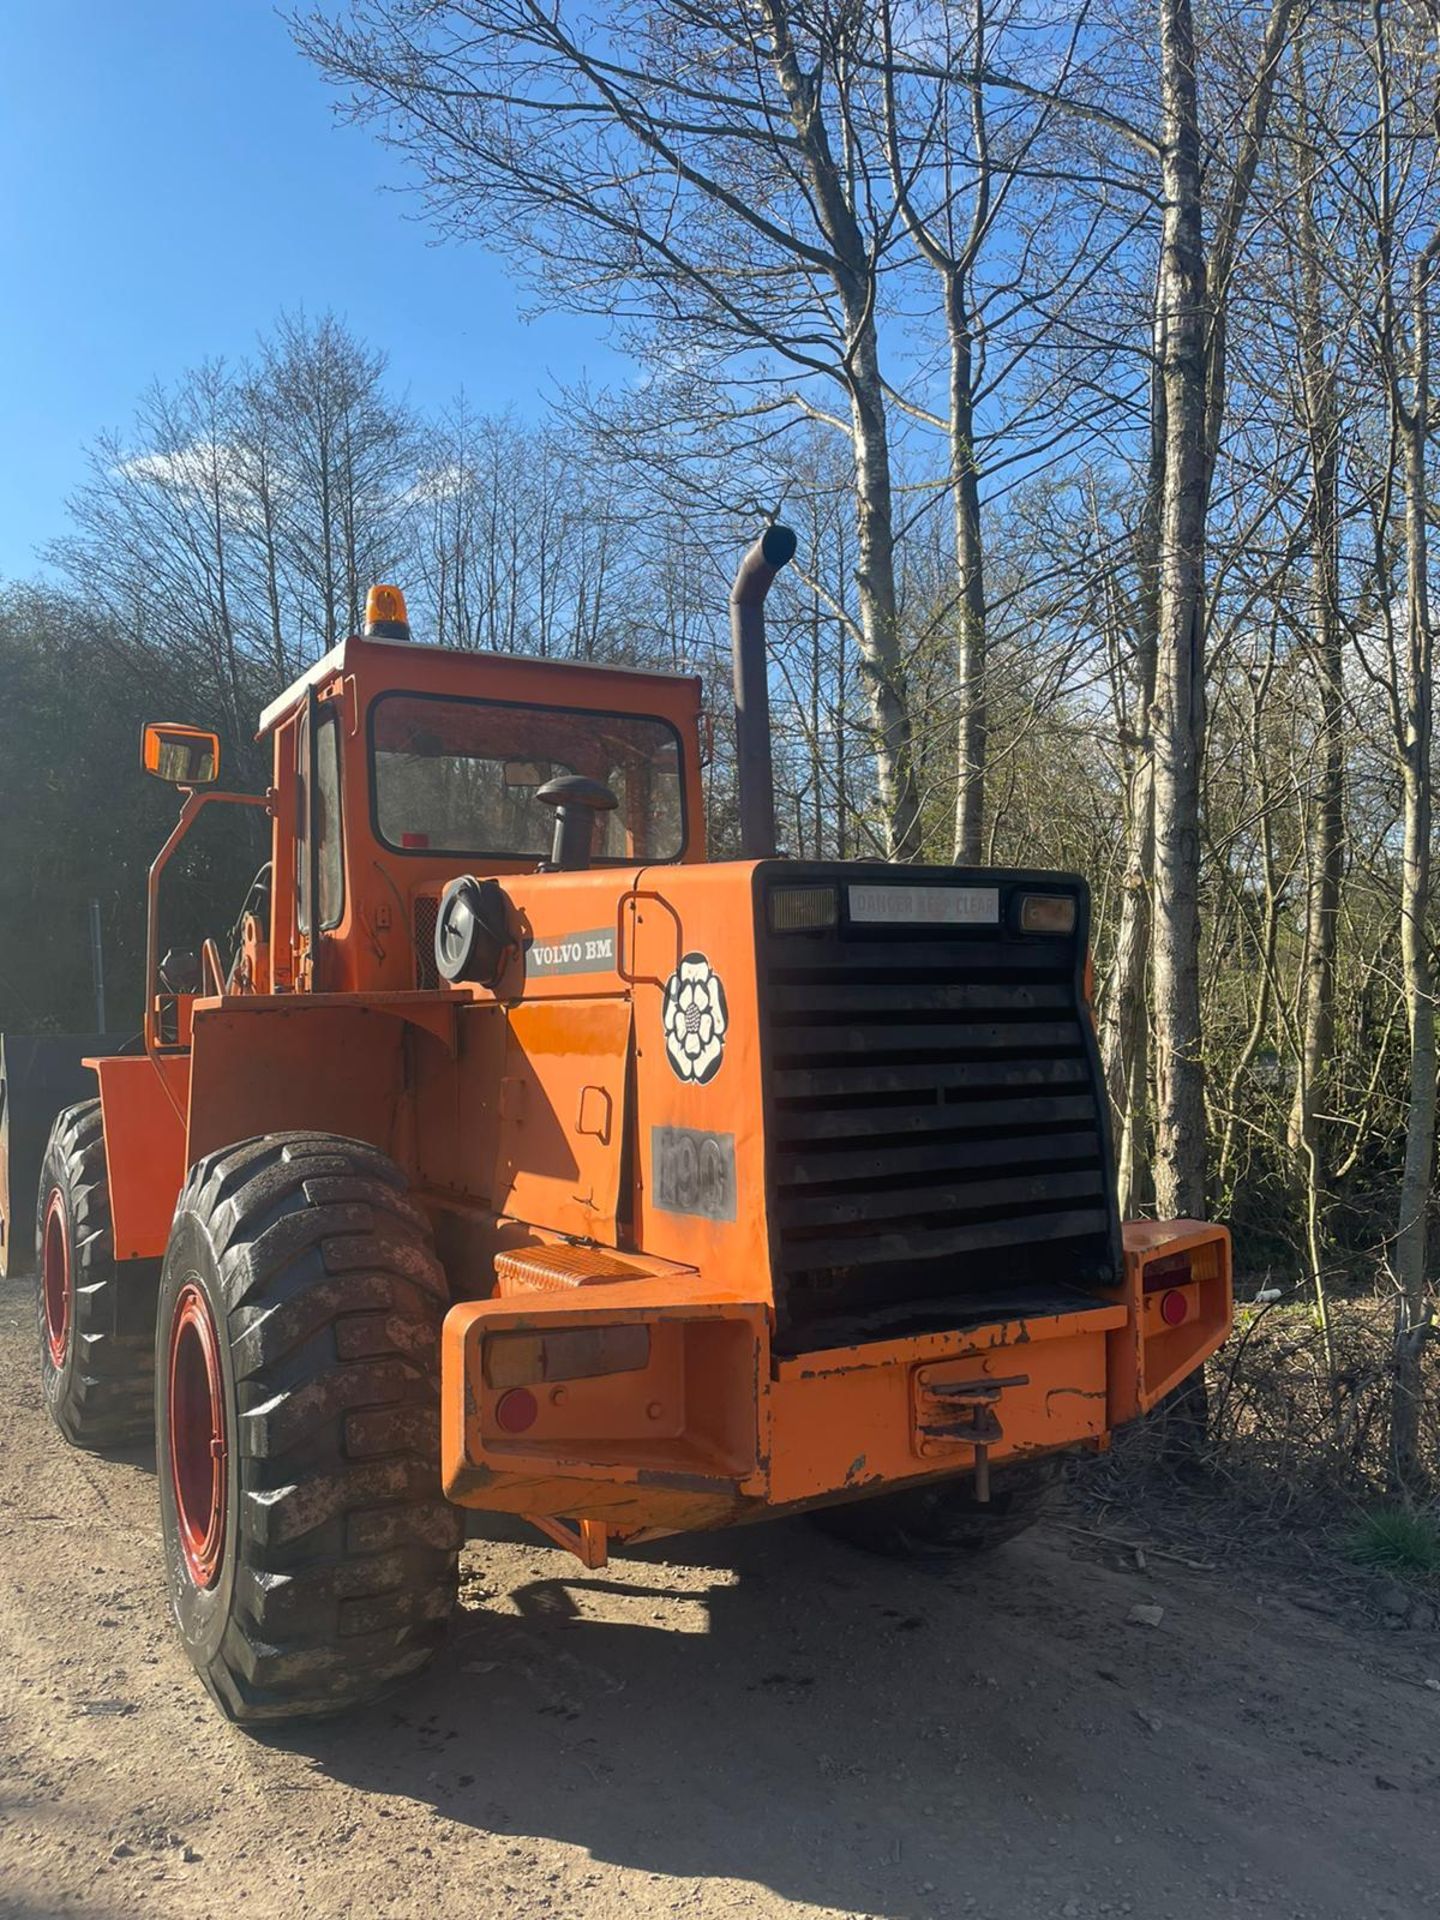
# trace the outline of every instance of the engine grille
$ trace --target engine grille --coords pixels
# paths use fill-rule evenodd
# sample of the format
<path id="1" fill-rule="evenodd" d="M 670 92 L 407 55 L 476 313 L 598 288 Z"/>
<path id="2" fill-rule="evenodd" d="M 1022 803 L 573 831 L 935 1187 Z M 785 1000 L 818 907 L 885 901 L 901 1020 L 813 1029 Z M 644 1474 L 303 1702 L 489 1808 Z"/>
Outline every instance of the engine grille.
<path id="1" fill-rule="evenodd" d="M 439 900 L 433 896 L 419 895 L 413 901 L 412 916 L 413 934 L 415 946 L 415 975 L 416 987 L 421 990 L 435 989 L 439 984 L 439 976 L 435 958 L 435 935 L 438 918 Z"/>
<path id="2" fill-rule="evenodd" d="M 1073 939 L 1006 934 L 1008 895 L 1054 877 L 988 873 L 942 877 L 1001 887 L 999 928 L 839 927 L 822 934 L 770 934 L 761 890 L 757 931 L 767 1111 L 771 1243 L 782 1348 L 970 1323 L 996 1315 L 1092 1304 L 1084 1289 L 1118 1279 L 1119 1242 L 1106 1111 L 1093 1033 L 1080 999 L 1088 904 L 1081 882 L 1079 924 Z M 834 870 L 790 867 L 784 883 L 835 877 Z M 916 875 L 932 886 L 943 876 L 929 868 Z"/>

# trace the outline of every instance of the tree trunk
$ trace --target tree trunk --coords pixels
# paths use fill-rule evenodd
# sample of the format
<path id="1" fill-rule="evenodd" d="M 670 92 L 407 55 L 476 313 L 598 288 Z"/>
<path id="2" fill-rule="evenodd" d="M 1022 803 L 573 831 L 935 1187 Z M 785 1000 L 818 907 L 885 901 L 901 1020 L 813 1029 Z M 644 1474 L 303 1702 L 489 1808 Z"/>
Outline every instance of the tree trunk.
<path id="1" fill-rule="evenodd" d="M 1200 762 L 1204 723 L 1203 646 L 1207 407 L 1207 315 L 1193 25 L 1190 0 L 1160 0 L 1163 125 L 1162 185 L 1165 204 L 1159 294 L 1163 325 L 1162 374 L 1166 420 L 1158 582 L 1155 786 L 1155 886 L 1153 986 L 1157 1089 L 1155 1166 L 1157 1206 L 1163 1216 L 1203 1216 L 1205 1206 L 1206 1154 L 1199 969 L 1199 826 Z"/>
<path id="2" fill-rule="evenodd" d="M 975 454 L 972 343 L 962 267 L 955 266 L 946 278 L 946 321 L 950 360 L 950 479 L 953 492 L 957 585 L 957 697 L 959 705 L 954 860 L 959 865 L 978 865 L 983 859 L 985 824 L 985 783 L 988 737 L 988 712 L 986 688 L 986 608 L 981 510 Z"/>
<path id="3" fill-rule="evenodd" d="M 1317 1207 L 1326 1176 L 1316 1124 L 1317 1105 L 1332 1049 L 1335 960 L 1344 854 L 1345 721 L 1339 575 L 1339 451 L 1334 372 L 1327 360 L 1318 235 L 1314 218 L 1310 159 L 1302 157 L 1300 188 L 1300 370 L 1305 410 L 1311 489 L 1311 652 L 1317 692 L 1316 728 L 1306 826 L 1307 889 L 1302 961 L 1299 1052 L 1295 1093 L 1290 1120 L 1290 1143 L 1313 1209 Z"/>
<path id="4" fill-rule="evenodd" d="M 892 487 L 884 404 L 871 321 L 864 320 L 850 376 L 854 452 L 858 563 L 856 576 L 861 632 L 861 670 L 871 711 L 878 788 L 890 859 L 915 862 L 922 857 L 921 824 L 914 771 L 912 734 L 903 679 L 895 574 Z"/>
<path id="5" fill-rule="evenodd" d="M 1143 509 L 1134 549 L 1138 587 L 1132 644 L 1131 706 L 1117 715 L 1125 747 L 1125 866 L 1119 923 L 1107 992 L 1103 1055 L 1116 1129 L 1118 1204 L 1122 1219 L 1136 1213 L 1144 1201 L 1141 1172 L 1146 1160 L 1150 1057 L 1150 1012 L 1145 991 L 1151 946 L 1154 863 L 1154 712 L 1157 660 L 1159 526 L 1165 474 L 1166 434 L 1164 367 L 1165 317 L 1157 278 L 1152 318 L 1153 348 L 1150 380 L 1150 444 Z M 1117 680 L 1125 685 L 1117 635 Z"/>
<path id="6" fill-rule="evenodd" d="M 833 256 L 833 280 L 845 321 L 846 379 L 851 414 L 858 552 L 857 578 L 862 673 L 872 720 L 872 741 L 889 858 L 912 862 L 922 856 L 920 809 L 914 771 L 912 733 L 904 684 L 895 575 L 893 497 L 884 385 L 881 379 L 874 267 L 850 197 L 849 184 L 832 151 L 815 84 L 802 68 L 793 43 L 785 0 L 762 0 L 762 15 L 773 46 L 774 69 L 785 96 L 820 229 Z"/>
<path id="7" fill-rule="evenodd" d="M 1428 497 L 1426 459 L 1430 422 L 1430 283 L 1440 256 L 1439 233 L 1414 265 L 1410 293 L 1411 403 L 1398 409 L 1403 448 L 1407 577 L 1406 681 L 1402 714 L 1403 837 L 1401 892 L 1401 953 L 1410 1042 L 1405 1151 L 1393 1261 L 1400 1294 L 1396 1339 L 1392 1444 L 1394 1481 L 1401 1490 L 1413 1491 L 1424 1477 L 1419 1455 L 1422 1351 L 1432 1331 L 1434 1304 L 1427 1281 L 1427 1228 L 1435 1160 L 1437 1058 L 1434 983 L 1430 946 L 1433 706 L 1433 648 L 1428 589 Z"/>
<path id="8" fill-rule="evenodd" d="M 1138 748 L 1126 790 L 1126 863 L 1118 929 L 1106 993 L 1102 1051 L 1116 1134 L 1117 1202 L 1122 1218 L 1133 1216 L 1142 1202 L 1140 1170 L 1143 1164 L 1149 1064 L 1149 1030 L 1145 988 L 1150 928 L 1150 875 L 1153 862 L 1153 768 L 1147 743 Z"/>

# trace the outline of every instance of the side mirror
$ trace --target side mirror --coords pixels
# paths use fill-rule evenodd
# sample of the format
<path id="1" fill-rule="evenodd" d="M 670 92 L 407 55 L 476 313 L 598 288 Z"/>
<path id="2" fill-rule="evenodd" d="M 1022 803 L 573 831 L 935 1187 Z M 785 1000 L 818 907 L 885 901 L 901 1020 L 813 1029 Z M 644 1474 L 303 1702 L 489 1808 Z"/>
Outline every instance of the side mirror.
<path id="1" fill-rule="evenodd" d="M 218 777 L 220 758 L 219 739 L 214 732 L 178 723 L 146 723 L 142 736 L 142 766 L 145 771 L 173 785 L 190 788 L 212 784 Z"/>

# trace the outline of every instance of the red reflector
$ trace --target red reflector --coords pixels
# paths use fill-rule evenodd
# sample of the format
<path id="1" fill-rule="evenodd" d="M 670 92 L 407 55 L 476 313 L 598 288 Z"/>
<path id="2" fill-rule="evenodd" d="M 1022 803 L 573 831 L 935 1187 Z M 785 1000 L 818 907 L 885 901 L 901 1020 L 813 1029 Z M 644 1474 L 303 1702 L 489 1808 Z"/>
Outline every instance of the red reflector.
<path id="1" fill-rule="evenodd" d="M 1165 1293 L 1160 1303 L 1160 1314 L 1166 1324 L 1173 1327 L 1182 1324 L 1188 1316 L 1188 1302 L 1185 1294 L 1177 1290 L 1172 1290 Z"/>
<path id="2" fill-rule="evenodd" d="M 538 1413 L 538 1405 L 535 1397 L 527 1388 L 511 1389 L 503 1394 L 496 1404 L 495 1417 L 497 1425 L 505 1432 L 518 1433 L 527 1430 L 534 1422 Z"/>

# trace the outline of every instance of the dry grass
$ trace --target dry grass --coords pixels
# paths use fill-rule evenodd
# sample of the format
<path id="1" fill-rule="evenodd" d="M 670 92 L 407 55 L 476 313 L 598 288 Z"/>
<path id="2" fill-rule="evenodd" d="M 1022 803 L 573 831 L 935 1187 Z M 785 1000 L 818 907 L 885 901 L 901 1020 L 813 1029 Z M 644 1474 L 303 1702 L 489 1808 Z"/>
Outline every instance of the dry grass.
<path id="1" fill-rule="evenodd" d="M 1311 1498 L 1370 1501 L 1386 1492 L 1389 1476 L 1389 1423 L 1393 1380 L 1393 1307 L 1373 1294 L 1333 1300 L 1330 1309 L 1330 1336 L 1335 1362 L 1333 1375 L 1327 1370 L 1325 1345 L 1312 1300 L 1297 1292 L 1277 1302 L 1239 1308 L 1234 1336 L 1210 1369 L 1210 1448 L 1216 1470 L 1306 1504 Z M 1435 1477 L 1440 1473 L 1440 1370 L 1431 1347 L 1427 1361 L 1421 1450 Z"/>
<path id="2" fill-rule="evenodd" d="M 1440 1508 L 1400 1516 L 1387 1492 L 1393 1315 L 1388 1303 L 1372 1295 L 1335 1300 L 1330 1308 L 1335 1377 L 1327 1373 L 1323 1338 L 1310 1299 L 1298 1289 L 1279 1301 L 1238 1309 L 1234 1335 L 1207 1370 L 1208 1438 L 1202 1459 L 1182 1452 L 1165 1409 L 1118 1436 L 1112 1452 L 1080 1472 L 1075 1490 L 1088 1519 L 1098 1528 L 1165 1544 L 1183 1556 L 1219 1565 L 1242 1559 L 1323 1591 L 1336 1603 L 1370 1604 L 1377 1571 L 1409 1577 L 1429 1591 L 1440 1568 Z M 1440 1358 L 1432 1344 L 1425 1360 L 1423 1445 L 1433 1485 L 1440 1485 Z"/>

